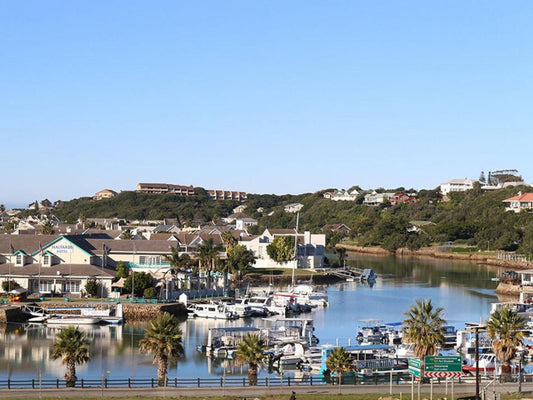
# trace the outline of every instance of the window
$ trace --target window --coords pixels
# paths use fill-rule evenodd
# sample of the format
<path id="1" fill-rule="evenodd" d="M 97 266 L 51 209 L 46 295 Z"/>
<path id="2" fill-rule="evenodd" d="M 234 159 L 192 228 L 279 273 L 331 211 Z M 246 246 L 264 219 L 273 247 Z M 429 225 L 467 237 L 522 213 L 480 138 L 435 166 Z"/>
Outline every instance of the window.
<path id="1" fill-rule="evenodd" d="M 80 291 L 81 281 L 79 280 L 70 280 L 63 283 L 63 292 L 66 293 L 79 293 Z"/>
<path id="2" fill-rule="evenodd" d="M 23 265 L 23 255 L 19 253 L 19 254 L 16 255 L 16 265 L 19 266 Z"/>
<path id="3" fill-rule="evenodd" d="M 52 280 L 41 280 L 40 285 L 40 292 L 51 292 L 53 288 L 54 284 L 54 281 Z"/>
<path id="4" fill-rule="evenodd" d="M 161 264 L 161 256 L 159 255 L 155 256 L 139 256 L 139 264 L 150 265 L 157 264 L 155 265 Z"/>
<path id="5" fill-rule="evenodd" d="M 43 265 L 48 266 L 52 265 L 51 264 L 51 258 L 49 254 L 45 254 L 43 258 Z"/>

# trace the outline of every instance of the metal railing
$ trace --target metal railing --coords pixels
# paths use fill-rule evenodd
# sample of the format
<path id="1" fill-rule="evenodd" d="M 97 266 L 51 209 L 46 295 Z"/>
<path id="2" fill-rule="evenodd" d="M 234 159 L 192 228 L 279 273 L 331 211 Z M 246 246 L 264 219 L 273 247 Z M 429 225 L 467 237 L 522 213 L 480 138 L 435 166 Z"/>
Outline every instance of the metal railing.
<path id="1" fill-rule="evenodd" d="M 210 388 L 217 387 L 239 387 L 256 386 L 263 387 L 308 386 L 322 386 L 337 383 L 334 378 L 330 379 L 309 375 L 302 378 L 286 377 L 259 377 L 256 382 L 251 384 L 248 377 L 230 377 L 226 376 L 214 378 L 168 378 L 165 385 L 159 385 L 159 381 L 155 378 L 91 379 L 77 379 L 74 388 L 154 388 L 162 386 L 177 388 L 184 387 Z M 65 380 L 61 379 L 5 379 L 0 381 L 0 389 L 58 389 L 68 387 Z M 344 377 L 341 385 L 359 385 L 410 384 L 412 377 L 408 374 L 397 374 L 392 377 L 386 373 L 364 377 L 358 376 Z M 514 376 L 505 378 L 505 382 L 524 383 L 533 381 L 533 376 Z M 497 378 L 486 384 L 484 391 L 492 384 L 503 381 Z M 446 379 L 434 378 L 434 382 L 438 384 L 446 381 Z M 467 379 L 459 378 L 456 383 L 469 383 Z"/>
<path id="2" fill-rule="evenodd" d="M 248 377 L 230 377 L 226 376 L 215 378 L 168 378 L 165 385 L 159 385 L 158 379 L 152 378 L 97 379 L 77 379 L 74 388 L 154 388 L 160 386 L 173 387 L 177 388 L 182 387 L 236 387 L 259 386 L 265 387 L 278 386 L 315 386 L 331 384 L 336 379 L 331 380 L 310 375 L 302 378 L 286 377 L 262 377 L 257 379 L 255 383 L 250 384 Z M 66 381 L 62 379 L 9 379 L 0 381 L 0 389 L 38 389 L 53 388 L 57 389 L 67 387 Z M 355 377 L 343 378 L 343 385 L 373 384 L 377 385 L 390 383 L 389 375 L 377 375 L 367 378 L 361 378 Z M 409 374 L 403 376 L 394 376 L 394 383 L 397 384 L 410 382 Z"/>

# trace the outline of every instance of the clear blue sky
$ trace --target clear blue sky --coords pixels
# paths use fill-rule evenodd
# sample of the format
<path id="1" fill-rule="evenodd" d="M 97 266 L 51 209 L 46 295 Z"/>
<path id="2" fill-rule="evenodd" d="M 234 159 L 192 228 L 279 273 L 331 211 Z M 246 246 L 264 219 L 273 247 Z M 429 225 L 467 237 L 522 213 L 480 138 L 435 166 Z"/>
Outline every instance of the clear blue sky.
<path id="1" fill-rule="evenodd" d="M 63 200 L 92 195 L 100 189 L 133 190 L 138 182 L 162 182 L 261 193 L 304 193 L 337 186 L 434 188 L 452 178 L 478 178 L 481 171 L 517 168 L 528 182 L 533 181 L 531 157 L 533 106 L 533 3 L 529 1 L 359 1 L 355 0 L 247 1 L 1 1 L 0 6 L 0 132 L 3 166 L 0 181 L 0 204 L 25 205 L 37 199 Z"/>

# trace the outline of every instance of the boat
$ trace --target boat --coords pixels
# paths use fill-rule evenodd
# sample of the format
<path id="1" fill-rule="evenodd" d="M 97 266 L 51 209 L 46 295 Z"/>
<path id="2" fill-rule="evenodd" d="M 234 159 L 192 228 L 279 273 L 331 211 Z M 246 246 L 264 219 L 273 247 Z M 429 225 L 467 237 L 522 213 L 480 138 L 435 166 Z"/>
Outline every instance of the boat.
<path id="1" fill-rule="evenodd" d="M 470 371 L 470 372 L 478 370 L 483 372 L 494 371 L 496 368 L 496 362 L 495 355 L 491 353 L 487 354 L 483 354 L 479 355 L 478 368 L 475 361 L 471 364 L 463 365 L 462 370 L 466 372 Z"/>
<path id="2" fill-rule="evenodd" d="M 188 308 L 188 312 L 192 313 L 194 316 L 203 318 L 224 319 L 230 320 L 240 318 L 237 314 L 228 310 L 226 306 L 222 303 L 216 303 L 213 302 L 209 303 L 201 303 L 191 304 Z"/>
<path id="3" fill-rule="evenodd" d="M 377 278 L 377 274 L 373 271 L 375 270 L 371 269 L 367 268 L 368 269 L 363 269 L 363 271 L 360 277 L 360 279 L 363 283 L 365 280 L 366 282 L 375 281 Z"/>
<path id="4" fill-rule="evenodd" d="M 479 332 L 478 337 L 477 346 L 476 343 L 476 336 L 475 332 L 470 329 L 464 330 L 458 330 L 456 334 L 456 343 L 454 349 L 459 353 L 466 354 L 476 354 L 476 347 L 479 353 L 488 353 L 492 351 L 492 339 L 483 331 Z M 475 326 L 474 324 L 471 326 Z"/>
<path id="5" fill-rule="evenodd" d="M 313 320 L 309 318 L 266 318 L 262 320 L 267 324 L 267 343 L 274 345 L 278 344 L 278 345 L 297 342 L 304 343 L 306 347 L 315 346 L 319 340 L 314 334 L 314 329 Z"/>
<path id="6" fill-rule="evenodd" d="M 285 343 L 282 347 L 276 346 L 272 350 L 270 358 L 271 358 L 271 363 L 277 364 L 279 367 L 284 368 L 296 367 L 300 365 L 304 360 L 304 356 L 305 350 L 304 345 L 305 343 L 296 342 L 292 343 Z"/>
<path id="7" fill-rule="evenodd" d="M 294 314 L 298 314 L 304 312 L 309 312 L 313 309 L 310 305 L 306 304 L 300 304 L 298 301 L 298 295 L 293 294 L 288 292 L 277 292 L 273 294 L 273 300 L 274 304 L 279 305 L 277 306 L 285 307 L 287 311 L 291 312 Z"/>
<path id="8" fill-rule="evenodd" d="M 246 318 L 250 317 L 255 316 L 254 310 L 247 303 L 247 298 L 239 298 L 229 302 L 222 302 L 226 305 L 227 310 L 236 314 L 241 318 Z"/>
<path id="9" fill-rule="evenodd" d="M 367 376 L 384 371 L 407 372 L 407 365 L 401 360 L 394 357 L 394 347 L 386 344 L 367 344 L 365 345 L 356 345 L 343 347 L 349 354 L 353 364 L 355 373 L 359 375 Z M 327 358 L 334 347 L 329 346 L 322 349 L 320 375 L 324 376 L 328 370 L 326 363 Z"/>
<path id="10" fill-rule="evenodd" d="M 99 324 L 103 322 L 101 318 L 95 317 L 85 316 L 85 317 L 77 315 L 57 315 L 46 319 L 46 325 L 89 325 L 95 325 Z"/>
<path id="11" fill-rule="evenodd" d="M 388 340 L 385 336 L 383 332 L 383 328 L 380 320 L 376 319 L 365 319 L 360 321 L 364 323 L 359 329 L 355 339 L 361 344 L 377 344 L 386 342 Z"/>
<path id="12" fill-rule="evenodd" d="M 219 327 L 217 328 L 210 328 L 208 334 L 206 346 L 200 346 L 197 350 L 205 351 L 207 356 L 221 358 L 232 358 L 238 345 L 247 334 L 262 334 L 260 329 L 256 327 Z"/>
<path id="13" fill-rule="evenodd" d="M 312 307 L 327 307 L 329 303 L 327 291 L 317 291 L 312 284 L 305 284 L 301 283 L 297 285 L 290 287 L 288 292 L 297 296 L 298 302 L 300 304 L 306 304 Z"/>
<path id="14" fill-rule="evenodd" d="M 457 331 L 455 327 L 451 325 L 446 325 L 442 327 L 444 339 L 444 348 L 451 348 L 456 344 L 457 340 Z"/>

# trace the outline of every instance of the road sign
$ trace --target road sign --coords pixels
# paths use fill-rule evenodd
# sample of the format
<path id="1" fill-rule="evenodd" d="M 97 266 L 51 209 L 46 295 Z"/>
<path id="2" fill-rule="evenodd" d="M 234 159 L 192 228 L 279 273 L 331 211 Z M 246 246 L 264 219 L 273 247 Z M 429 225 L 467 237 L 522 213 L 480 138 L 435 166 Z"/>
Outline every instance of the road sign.
<path id="1" fill-rule="evenodd" d="M 461 375 L 462 369 L 462 356 L 425 356 L 424 375 L 426 377 L 457 377 Z"/>
<path id="2" fill-rule="evenodd" d="M 420 359 L 414 358 L 409 358 L 408 361 L 408 372 L 412 375 L 416 376 L 417 377 L 421 377 L 421 366 L 422 364 Z"/>
<path id="3" fill-rule="evenodd" d="M 460 372 L 438 372 L 426 371 L 424 374 L 425 377 L 431 377 L 444 378 L 457 377 L 461 377 L 462 373 Z"/>

